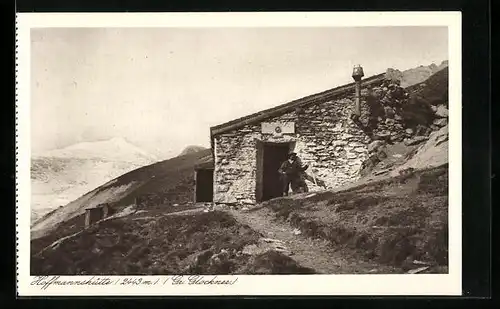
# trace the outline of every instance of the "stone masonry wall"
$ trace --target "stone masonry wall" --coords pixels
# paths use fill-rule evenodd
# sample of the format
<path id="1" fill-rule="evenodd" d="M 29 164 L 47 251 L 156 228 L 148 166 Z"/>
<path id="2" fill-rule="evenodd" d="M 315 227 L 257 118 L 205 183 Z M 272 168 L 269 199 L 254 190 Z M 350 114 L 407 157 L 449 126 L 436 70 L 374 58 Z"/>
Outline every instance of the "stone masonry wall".
<path id="1" fill-rule="evenodd" d="M 368 155 L 367 146 L 370 141 L 367 135 L 352 122 L 349 117 L 353 105 L 352 94 L 347 92 L 345 97 L 314 105 L 275 117 L 266 120 L 266 122 L 284 122 L 291 121 L 295 122 L 295 133 L 282 135 L 278 137 L 268 134 L 261 134 L 261 124 L 257 123 L 215 136 L 214 202 L 226 204 L 255 204 L 256 178 L 257 163 L 256 159 L 257 151 L 256 147 L 257 141 L 280 142 L 295 142 L 294 150 L 305 164 L 309 164 L 308 174 L 312 175 L 326 184 L 327 188 L 333 188 L 357 180 L 362 163 Z M 308 181 L 310 191 L 316 191 L 321 188 Z"/>

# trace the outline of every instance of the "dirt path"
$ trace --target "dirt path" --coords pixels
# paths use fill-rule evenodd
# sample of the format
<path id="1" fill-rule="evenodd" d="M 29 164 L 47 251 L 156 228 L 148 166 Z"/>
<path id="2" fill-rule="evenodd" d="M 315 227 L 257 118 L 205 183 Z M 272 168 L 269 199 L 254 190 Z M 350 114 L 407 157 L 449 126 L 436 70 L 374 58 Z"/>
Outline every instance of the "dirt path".
<path id="1" fill-rule="evenodd" d="M 171 212 L 166 214 L 163 215 L 165 216 L 175 216 L 191 214 L 202 212 L 204 211 L 204 208 L 199 207 L 197 208 L 190 209 L 184 210 Z"/>
<path id="2" fill-rule="evenodd" d="M 136 211 L 131 214 L 135 219 L 144 219 L 157 217 L 170 216 L 175 216 L 192 214 L 201 212 L 205 211 L 203 207 L 195 207 L 187 209 L 173 210 L 169 212 L 165 212 L 165 208 L 157 207 L 159 208 L 147 209 L 143 209 Z"/>
<path id="3" fill-rule="evenodd" d="M 287 223 L 273 221 L 273 216 L 268 209 L 263 208 L 257 211 L 245 212 L 234 210 L 229 211 L 238 221 L 249 226 L 256 231 L 267 237 L 282 241 L 292 253 L 291 257 L 302 266 L 314 269 L 319 273 L 330 274 L 379 273 L 395 273 L 393 268 L 358 260 L 354 258 L 345 256 L 340 252 L 333 249 L 325 240 L 314 239 L 300 235 L 293 235 L 294 228 Z"/>

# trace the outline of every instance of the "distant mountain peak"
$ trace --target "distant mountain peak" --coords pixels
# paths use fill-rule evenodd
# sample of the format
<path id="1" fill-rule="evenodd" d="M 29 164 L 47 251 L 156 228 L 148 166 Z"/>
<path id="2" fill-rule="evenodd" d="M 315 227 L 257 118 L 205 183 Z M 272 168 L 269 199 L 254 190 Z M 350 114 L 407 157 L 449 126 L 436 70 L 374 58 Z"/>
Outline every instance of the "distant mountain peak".
<path id="1" fill-rule="evenodd" d="M 179 154 L 179 156 L 197 152 L 204 150 L 206 150 L 206 148 L 201 146 L 195 145 L 190 145 L 186 147 L 185 147 L 183 151 Z"/>
<path id="2" fill-rule="evenodd" d="M 438 66 L 436 63 L 432 63 L 426 66 L 420 65 L 417 67 L 401 71 L 397 69 L 391 68 L 387 69 L 386 73 L 386 77 L 392 79 L 396 79 L 400 81 L 403 88 L 406 88 L 424 81 L 432 75 L 440 71 L 448 66 L 448 60 L 443 60 Z"/>
<path id="3" fill-rule="evenodd" d="M 118 161 L 138 163 L 151 163 L 157 161 L 157 159 L 154 155 L 150 154 L 133 144 L 123 137 L 114 137 L 108 140 L 90 141 L 81 142 L 58 149 L 55 149 L 34 155 L 40 157 L 72 158 L 89 159 L 99 159 L 107 161 Z"/>

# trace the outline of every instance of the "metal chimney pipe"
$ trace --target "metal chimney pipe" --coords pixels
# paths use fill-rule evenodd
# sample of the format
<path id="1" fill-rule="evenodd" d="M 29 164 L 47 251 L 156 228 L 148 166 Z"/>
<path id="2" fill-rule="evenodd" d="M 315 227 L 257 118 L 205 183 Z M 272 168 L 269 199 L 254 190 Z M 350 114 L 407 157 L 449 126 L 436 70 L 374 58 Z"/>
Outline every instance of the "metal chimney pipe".
<path id="1" fill-rule="evenodd" d="M 355 66 L 354 67 L 352 75 L 352 76 L 355 81 L 355 101 L 354 110 L 352 116 L 353 120 L 358 120 L 361 115 L 361 111 L 360 107 L 361 103 L 361 80 L 364 75 L 363 68 L 359 65 Z"/>

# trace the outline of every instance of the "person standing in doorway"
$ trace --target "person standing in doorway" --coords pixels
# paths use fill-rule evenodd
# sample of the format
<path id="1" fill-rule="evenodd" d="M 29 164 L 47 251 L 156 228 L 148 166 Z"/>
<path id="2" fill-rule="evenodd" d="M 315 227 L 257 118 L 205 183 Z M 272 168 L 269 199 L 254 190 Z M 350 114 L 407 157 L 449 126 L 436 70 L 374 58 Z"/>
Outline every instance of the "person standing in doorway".
<path id="1" fill-rule="evenodd" d="M 293 193 L 301 191 L 307 192 L 307 186 L 304 179 L 303 174 L 308 167 L 303 165 L 300 159 L 296 153 L 292 152 L 288 155 L 288 159 L 282 163 L 278 171 L 281 175 L 281 177 L 283 188 L 283 196 L 287 196 L 291 185 Z"/>

